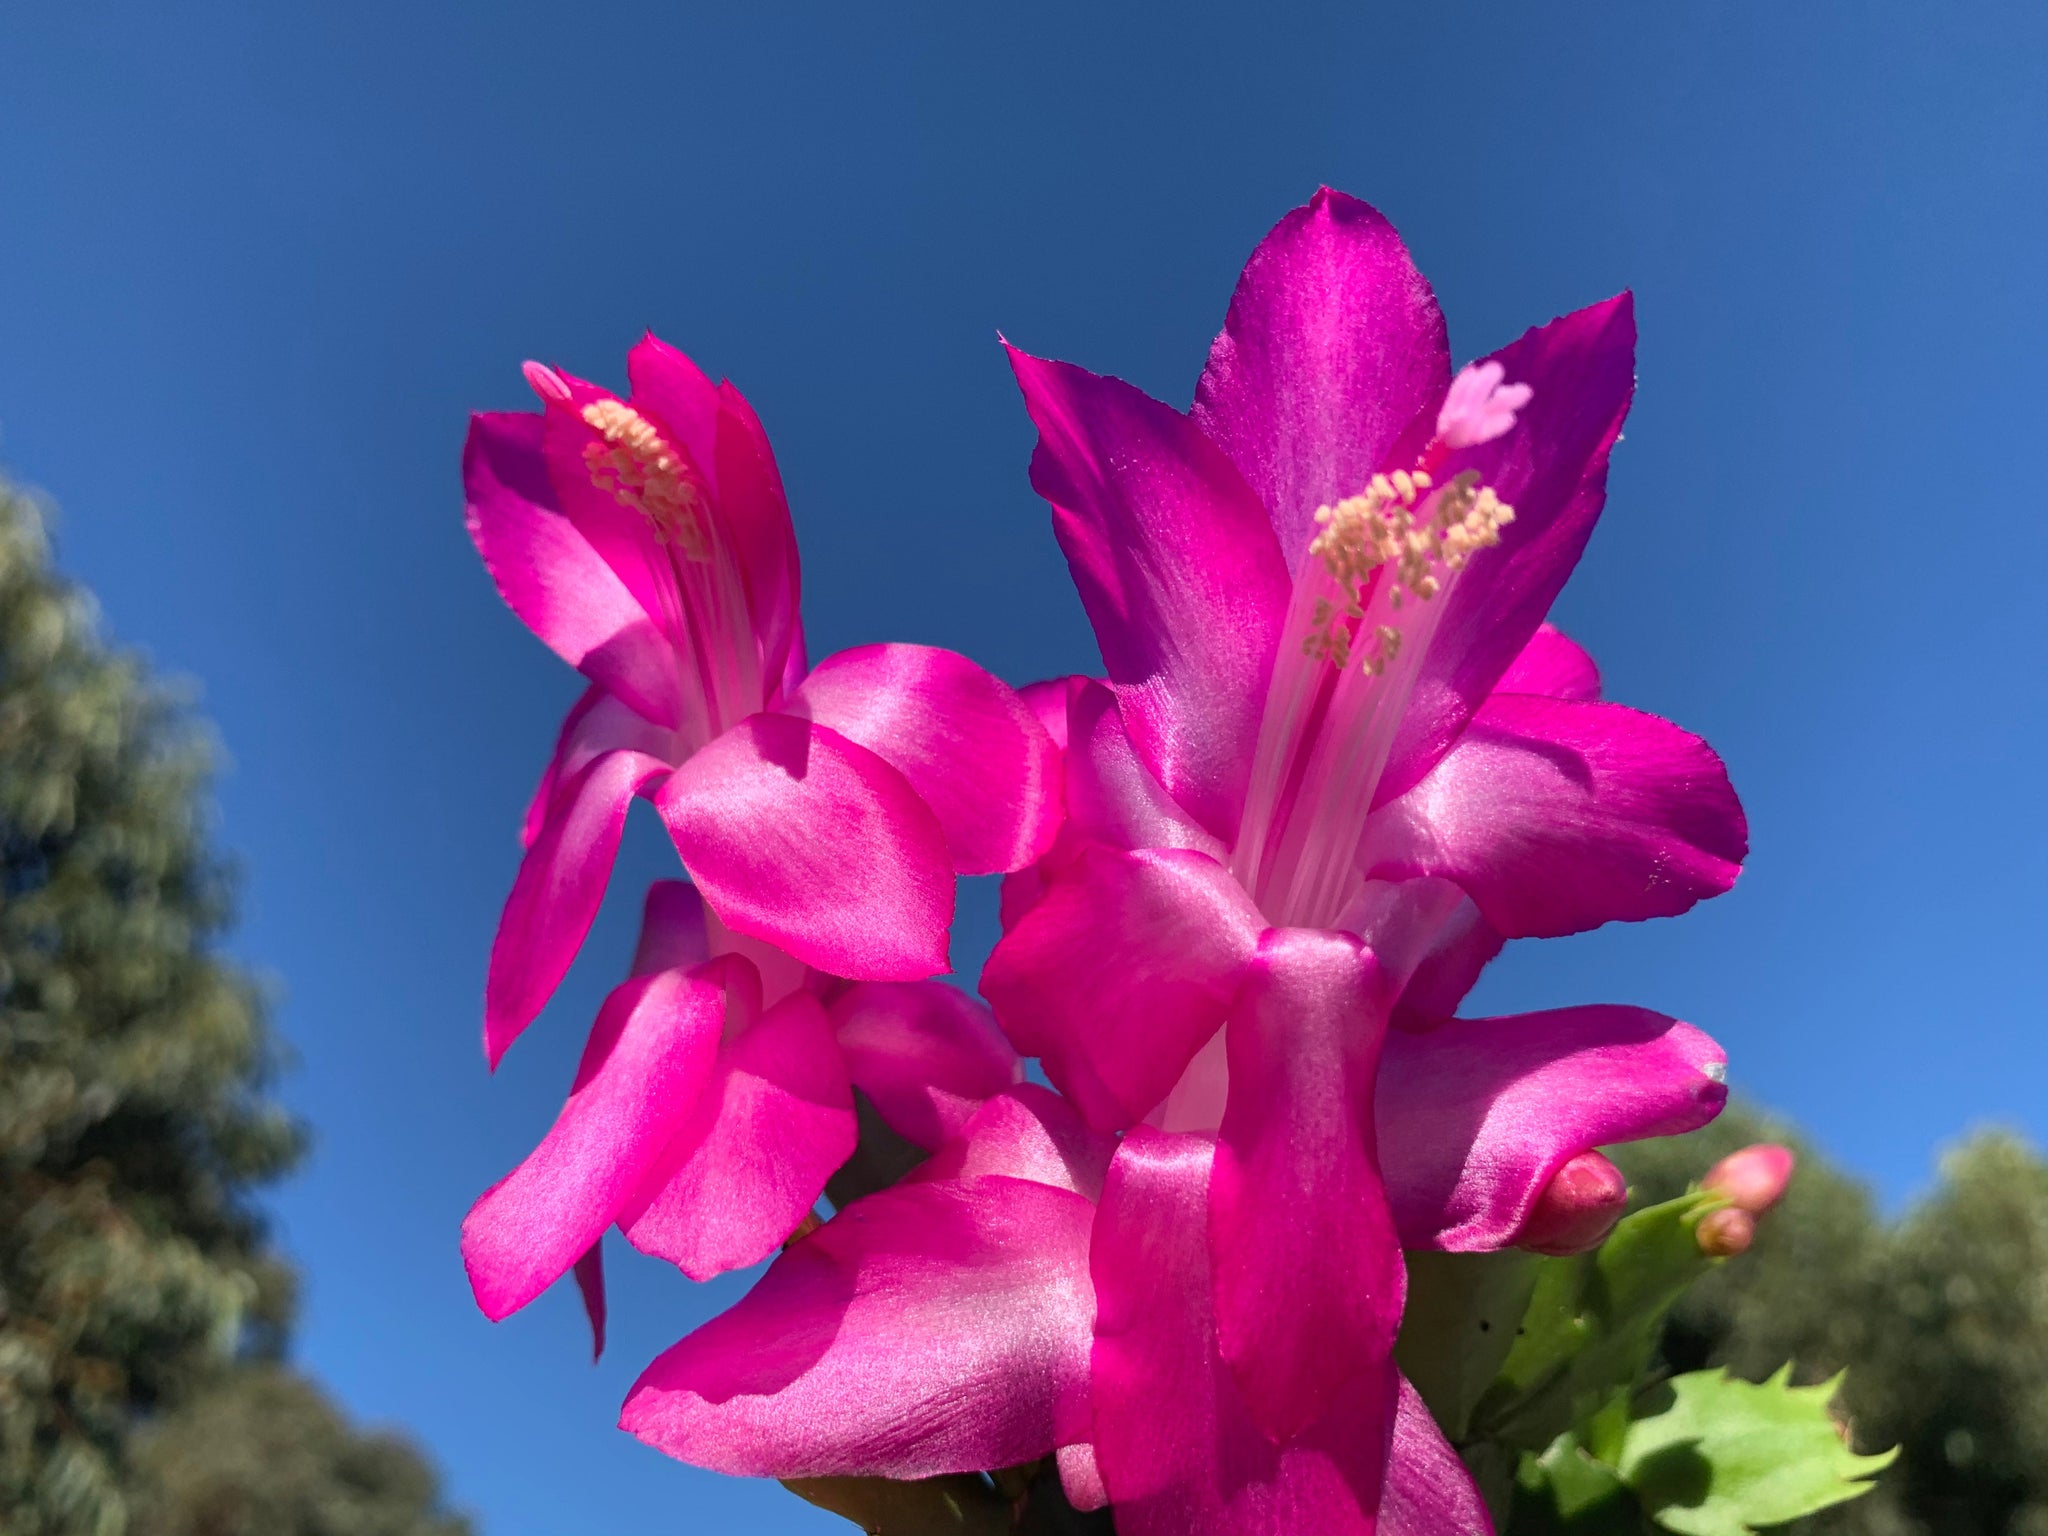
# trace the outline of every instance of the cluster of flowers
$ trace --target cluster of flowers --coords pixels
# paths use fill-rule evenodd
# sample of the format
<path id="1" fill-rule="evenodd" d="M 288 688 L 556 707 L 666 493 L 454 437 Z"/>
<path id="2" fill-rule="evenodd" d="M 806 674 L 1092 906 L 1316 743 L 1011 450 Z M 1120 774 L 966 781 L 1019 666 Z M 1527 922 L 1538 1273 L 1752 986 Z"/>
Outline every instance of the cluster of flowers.
<path id="1" fill-rule="evenodd" d="M 1747 833 L 1720 761 L 1696 736 L 1602 698 L 1594 663 L 1544 619 L 1591 533 L 1633 386 L 1634 319 L 1627 294 L 1558 319 L 1453 376 L 1439 307 L 1389 223 L 1364 204 L 1327 190 L 1282 220 L 1250 259 L 1187 413 L 1079 367 L 1009 352 L 1040 442 L 1030 468 L 1100 644 L 1104 673 L 1012 689 L 951 651 L 878 644 L 807 662 L 791 522 L 766 435 L 742 396 L 651 336 L 629 354 L 630 399 L 532 364 L 540 413 L 478 416 L 465 457 L 471 533 L 508 605 L 587 680 L 525 821 L 526 850 L 490 961 L 485 1044 L 494 1064 L 562 980 L 598 908 L 631 800 L 652 800 L 691 879 L 652 888 L 632 975 L 602 1005 L 566 1106 L 535 1152 L 475 1205 L 462 1244 L 479 1305 L 501 1319 L 573 1269 L 600 1331 L 605 1230 L 701 1279 L 782 1253 L 743 1300 L 656 1359 L 627 1398 L 623 1427 L 679 1459 L 737 1475 L 919 1478 L 1053 1458 L 1075 1508 L 1111 1507 L 1123 1536 L 1305 1532 L 1466 1533 L 1490 1528 L 1469 1476 L 1392 1360 L 1409 1250 L 1576 1252 L 1601 1240 L 1626 1194 L 1600 1146 L 1699 1127 L 1723 1104 L 1724 1055 L 1693 1026 L 1633 1006 L 1586 1006 L 1504 1018 L 1459 1017 L 1459 1003 L 1505 942 L 1678 913 L 1733 884 Z M 956 874 L 1005 872 L 1002 936 L 973 997 L 942 981 Z M 818 1215 L 825 1184 L 857 1151 L 857 1092 L 892 1134 L 929 1155 L 898 1181 Z"/>

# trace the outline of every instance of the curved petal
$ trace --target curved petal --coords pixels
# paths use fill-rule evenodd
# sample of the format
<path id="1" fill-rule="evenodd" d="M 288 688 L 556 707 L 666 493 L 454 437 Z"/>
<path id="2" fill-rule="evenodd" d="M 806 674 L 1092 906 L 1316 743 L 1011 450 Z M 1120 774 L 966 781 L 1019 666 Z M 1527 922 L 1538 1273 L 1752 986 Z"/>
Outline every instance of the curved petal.
<path id="1" fill-rule="evenodd" d="M 621 580 L 558 509 L 543 458 L 543 417 L 533 413 L 480 413 L 472 417 L 463 463 L 468 531 L 505 603 L 560 657 L 650 719 L 673 729 L 681 720 L 671 645 Z"/>
<path id="2" fill-rule="evenodd" d="M 724 1014 L 724 992 L 708 982 L 675 970 L 629 980 L 612 992 L 598 1014 L 567 1102 L 545 1139 L 516 1169 L 478 1200 L 463 1223 L 462 1255 L 479 1307 L 497 1321 L 529 1303 L 589 1251 L 649 1169 L 655 1166 L 696 1102 L 711 1067 Z"/>
<path id="3" fill-rule="evenodd" d="M 633 408 L 650 417 L 670 441 L 682 445 L 715 496 L 718 491 L 715 457 L 718 390 L 687 355 L 649 332 L 628 352 L 627 369 Z"/>
<path id="4" fill-rule="evenodd" d="M 1121 848 L 1190 848 L 1223 862 L 1228 856 L 1226 845 L 1188 817 L 1149 770 L 1132 747 L 1113 693 L 1101 684 L 1085 680 L 1074 692 L 1069 706 L 1066 797 L 1069 824 L 1078 835 Z"/>
<path id="5" fill-rule="evenodd" d="M 1453 1016 L 1487 964 L 1499 954 L 1506 942 L 1502 935 L 1488 924 L 1468 896 L 1440 925 L 1431 946 L 1414 968 L 1396 1006 L 1392 1022 L 1396 1029 L 1413 1032 L 1426 1030 Z"/>
<path id="6" fill-rule="evenodd" d="M 1443 1434 L 1417 1390 L 1402 1377 L 1385 1486 L 1380 1506 L 1377 1536 L 1493 1536 L 1493 1522 L 1482 1495 L 1467 1468 Z"/>
<path id="7" fill-rule="evenodd" d="M 1609 453 L 1621 430 L 1633 392 L 1635 331 L 1632 297 L 1625 293 L 1537 328 L 1495 355 L 1510 382 L 1531 384 L 1535 394 L 1505 436 L 1452 454 L 1439 471 L 1440 482 L 1470 468 L 1515 510 L 1515 519 L 1502 530 L 1499 546 L 1477 554 L 1449 591 L 1375 798 L 1380 805 L 1410 788 L 1431 768 L 1538 628 L 1582 552 L 1604 502 Z"/>
<path id="8" fill-rule="evenodd" d="M 1068 745 L 1068 719 L 1069 699 L 1077 689 L 1093 680 L 1082 675 L 1071 675 L 1025 684 L 1016 691 L 1060 751 L 1064 752 Z"/>
<path id="9" fill-rule="evenodd" d="M 601 752 L 559 786 L 536 839 L 526 853 L 505 904 L 493 944 L 486 984 L 485 1050 L 492 1067 L 548 1001 L 575 958 L 601 904 L 631 801 L 670 772 L 668 763 L 643 751 L 620 749 Z"/>
<path id="10" fill-rule="evenodd" d="M 1062 1492 L 1074 1510 L 1085 1513 L 1105 1508 L 1109 1501 L 1107 1490 L 1102 1480 L 1092 1443 L 1084 1441 L 1058 1447 L 1055 1456 L 1056 1468 L 1062 1484 Z"/>
<path id="11" fill-rule="evenodd" d="M 1210 1185 L 1209 1226 L 1218 1342 L 1255 1423 L 1282 1444 L 1315 1422 L 1354 1378 L 1384 1371 L 1400 1321 L 1406 1277 L 1380 1172 L 1373 1120 L 1373 1081 L 1387 1028 L 1387 987 L 1371 954 L 1348 934 L 1283 928 L 1265 933 L 1226 1029 L 1229 1087 Z"/>
<path id="12" fill-rule="evenodd" d="M 1055 527 L 1138 751 L 1173 797 L 1214 835 L 1229 840 L 1241 812 L 1268 676 L 1289 600 L 1289 574 L 1260 503 L 1226 456 L 1185 417 L 1123 382 L 1009 349 L 1010 360 L 1041 438 L 1031 464 L 1032 485 L 1053 507 Z"/>
<path id="13" fill-rule="evenodd" d="M 1315 534 L 1315 509 L 1363 492 L 1374 473 L 1400 467 L 1388 457 L 1411 420 L 1434 411 L 1451 379 L 1445 324 L 1433 294 L 1390 223 L 1371 206 L 1325 187 L 1279 222 L 1250 257 L 1233 295 L 1224 329 L 1214 342 L 1197 391 L 1193 414 L 1198 426 L 1227 452 L 1267 507 L 1289 569 L 1301 560 Z"/>
<path id="14" fill-rule="evenodd" d="M 753 623 L 762 648 L 762 676 L 769 680 L 792 671 L 800 677 L 805 662 L 800 616 L 800 571 L 799 554 L 783 484 L 765 431 L 752 407 L 730 382 L 719 383 L 715 459 L 721 514 L 738 558 Z"/>
<path id="15" fill-rule="evenodd" d="M 1646 1010 L 1605 1004 L 1493 1019 L 1452 1020 L 1427 1033 L 1391 1035 L 1382 1058 L 1376 1096 L 1380 1157 L 1403 1247 L 1461 1252 L 1492 1250 L 1512 1243 L 1550 1178 L 1573 1156 L 1588 1148 L 1692 1130 L 1712 1120 L 1725 1102 L 1725 1055 L 1709 1037 L 1691 1026 Z"/>
<path id="16" fill-rule="evenodd" d="M 1218 1352 L 1213 1320 L 1206 1207 L 1212 1144 L 1206 1137 L 1165 1133 L 1141 1126 L 1124 1138 L 1111 1168 L 1094 1230 L 1091 1266 L 1098 1306 L 1092 1362 L 1093 1445 L 1122 1536 L 1372 1536 L 1396 1413 L 1397 1374 L 1388 1362 L 1341 1394 L 1323 1417 L 1284 1446 L 1276 1446 L 1255 1424 Z"/>
<path id="17" fill-rule="evenodd" d="M 915 1145 L 932 1151 L 961 1130 L 986 1100 L 1023 1080 L 1022 1063 L 984 1005 L 953 985 L 933 981 L 908 983 L 866 982 L 852 985 L 833 1002 L 830 1014 L 853 1084 L 866 1094 L 891 1128 Z"/>
<path id="18" fill-rule="evenodd" d="M 768 941 L 817 969 L 856 979 L 915 980 L 943 971 L 955 892 L 944 832 L 906 780 L 880 758 L 822 725 L 770 712 L 746 719 L 688 760 L 666 783 L 656 801 L 680 855 L 709 903 L 728 928 Z"/>
<path id="19" fill-rule="evenodd" d="M 923 1477 L 1017 1464 L 1046 1455 L 1085 1422 L 1089 1338 L 1095 1308 L 1087 1268 L 1092 1205 L 1076 1194 L 1018 1180 L 990 1176 L 964 1184 L 903 1184 L 858 1201 L 787 1251 L 740 1302 L 665 1352 L 638 1380 L 627 1399 L 620 1426 L 658 1449 L 699 1466 L 734 1475 Z"/>
<path id="20" fill-rule="evenodd" d="M 1583 701 L 1598 700 L 1601 692 L 1601 677 L 1591 655 L 1548 622 L 1541 624 L 1496 683 L 1493 692 L 1534 694 L 1552 698 Z"/>
<path id="21" fill-rule="evenodd" d="M 957 873 L 999 874 L 1021 868 L 1045 852 L 1058 828 L 1062 804 L 1060 759 L 1055 744 L 1017 693 L 967 658 L 949 650 L 909 644 L 876 644 L 843 651 L 822 661 L 784 703 L 784 711 L 828 727 L 880 756 L 898 770 L 931 808 L 945 832 Z"/>
<path id="22" fill-rule="evenodd" d="M 602 1258 L 602 1236 L 573 1265 L 573 1273 L 591 1331 L 593 1361 L 601 1359 L 606 1344 L 607 1304 Z"/>
<path id="23" fill-rule="evenodd" d="M 1732 886 L 1746 851 L 1746 822 L 1720 759 L 1700 739 L 1660 719 L 1613 704 L 1499 694 L 1487 700 L 1454 747 L 1410 794 L 1374 813 L 1359 855 L 1369 877 L 1441 875 L 1469 893 L 1488 923 L 1510 938 L 1560 936 L 1611 921 L 1674 915 Z"/>
<path id="24" fill-rule="evenodd" d="M 1228 871 L 1208 856 L 1182 850 L 1121 851 L 1089 843 L 1050 880 L 1044 895 L 999 942 L 983 971 L 980 988 L 1020 1052 L 1042 1058 L 1047 1074 L 1099 1130 L 1117 1130 L 1136 1122 L 1161 1101 L 1198 1048 L 1220 1027 L 1265 923 Z"/>
<path id="25" fill-rule="evenodd" d="M 853 1153 L 857 1135 L 850 1082 L 822 1006 L 811 994 L 798 991 L 771 1008 L 723 1045 L 694 1109 L 660 1164 L 649 1170 L 618 1216 L 621 1229 L 636 1248 L 674 1263 L 696 1281 L 752 1264 L 774 1251 L 812 1209 L 831 1174 Z"/>
<path id="26" fill-rule="evenodd" d="M 692 969 L 710 959 L 705 907 L 695 888 L 680 880 L 660 880 L 650 883 L 643 905 L 643 916 L 630 973 L 637 976 L 665 969 Z"/>
<path id="27" fill-rule="evenodd" d="M 910 1173 L 905 1182 L 946 1182 L 1000 1175 L 1030 1180 L 1078 1193 L 1092 1202 L 1099 1199 L 1107 1166 L 1117 1144 L 1114 1137 L 1090 1129 L 1067 1100 L 1035 1083 L 1020 1083 L 984 1103 L 954 1139 Z"/>

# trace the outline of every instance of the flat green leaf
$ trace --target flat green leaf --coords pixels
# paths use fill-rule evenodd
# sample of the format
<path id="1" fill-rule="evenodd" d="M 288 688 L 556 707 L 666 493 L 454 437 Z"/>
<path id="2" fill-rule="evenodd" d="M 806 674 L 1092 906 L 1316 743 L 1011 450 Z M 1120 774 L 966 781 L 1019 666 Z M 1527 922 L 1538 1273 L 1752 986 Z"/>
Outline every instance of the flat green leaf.
<path id="1" fill-rule="evenodd" d="M 1510 1516 L 1504 1527 L 1504 1536 L 1641 1536 L 1645 1529 L 1638 1499 L 1611 1468 L 1589 1456 L 1571 1434 L 1561 1435 L 1542 1455 L 1524 1454 L 1520 1459 Z"/>
<path id="2" fill-rule="evenodd" d="M 1788 1365 L 1763 1384 L 1747 1383 L 1718 1370 L 1682 1374 L 1667 1384 L 1672 1406 L 1654 1416 L 1637 1419 L 1624 1433 L 1618 1471 L 1659 1525 L 1682 1536 L 1748 1536 L 1755 1528 L 1782 1524 L 1862 1494 L 1871 1486 L 1867 1480 L 1895 1460 L 1898 1450 L 1867 1456 L 1852 1452 L 1828 1410 L 1840 1379 L 1804 1389 L 1790 1386 Z"/>

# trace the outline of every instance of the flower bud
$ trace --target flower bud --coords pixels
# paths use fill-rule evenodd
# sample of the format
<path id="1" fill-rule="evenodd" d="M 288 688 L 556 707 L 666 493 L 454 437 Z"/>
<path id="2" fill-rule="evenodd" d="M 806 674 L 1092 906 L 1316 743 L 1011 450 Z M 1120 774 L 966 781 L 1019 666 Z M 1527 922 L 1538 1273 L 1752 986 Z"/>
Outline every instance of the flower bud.
<path id="1" fill-rule="evenodd" d="M 1538 1199 L 1516 1240 L 1516 1245 L 1539 1254 L 1561 1256 L 1583 1252 L 1599 1245 L 1622 1215 L 1627 1199 L 1627 1185 L 1618 1168 L 1600 1153 L 1588 1150 L 1567 1161 L 1552 1178 Z"/>
<path id="2" fill-rule="evenodd" d="M 1695 1231 L 1696 1239 L 1701 1252 L 1711 1257 L 1731 1257 L 1743 1253 L 1750 1247 L 1755 1235 L 1755 1216 L 1740 1207 L 1730 1206 L 1712 1211 L 1701 1219 Z"/>
<path id="3" fill-rule="evenodd" d="M 1795 1166 L 1795 1156 L 1787 1147 L 1771 1144 L 1755 1144 L 1732 1153 L 1713 1166 L 1702 1180 L 1702 1188 L 1722 1196 L 1739 1210 L 1755 1215 L 1770 1209 L 1783 1194 Z"/>

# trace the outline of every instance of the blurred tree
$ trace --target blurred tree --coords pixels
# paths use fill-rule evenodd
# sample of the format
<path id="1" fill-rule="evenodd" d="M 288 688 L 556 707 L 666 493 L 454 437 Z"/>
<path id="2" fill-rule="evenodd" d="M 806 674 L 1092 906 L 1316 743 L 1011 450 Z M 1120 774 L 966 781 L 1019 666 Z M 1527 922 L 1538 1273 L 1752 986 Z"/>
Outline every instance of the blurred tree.
<path id="1" fill-rule="evenodd" d="M 150 1530 L 233 1535 L 256 1527 L 175 1513 L 182 1488 L 231 1482 L 241 1450 L 198 1426 L 231 1422 L 233 1403 L 279 1405 L 268 1461 L 345 1485 L 333 1498 L 297 1491 L 276 1509 L 342 1508 L 359 1482 L 393 1507 L 409 1498 L 411 1515 L 376 1523 L 267 1520 L 264 1536 L 453 1531 L 435 1509 L 431 1474 L 395 1441 L 357 1441 L 313 1392 L 271 1368 L 240 1363 L 279 1354 L 292 1306 L 291 1272 L 268 1247 L 249 1192 L 288 1169 L 301 1150 L 300 1131 L 262 1090 L 277 1063 L 258 988 L 215 951 L 231 913 L 227 874 L 208 848 L 204 796 L 211 751 L 183 701 L 98 637 L 90 598 L 52 575 L 41 515 L 28 499 L 0 484 L 0 1529 L 12 1536 L 121 1536 L 130 1499 L 152 1512 Z M 292 1424 L 305 1429 L 304 1453 L 284 1458 L 275 1437 Z M 156 1452 L 130 1467 L 130 1437 L 145 1424 Z M 184 1447 L 175 1484 L 162 1446 Z"/>
<path id="2" fill-rule="evenodd" d="M 1894 1226 L 1880 1225 L 1868 1194 L 1779 1123 L 1737 1107 L 1700 1133 L 1616 1150 L 1639 1202 L 1675 1195 L 1726 1152 L 1760 1139 L 1786 1142 L 1800 1152 L 1800 1168 L 1782 1205 L 1760 1225 L 1754 1248 L 1693 1288 L 1672 1314 L 1661 1349 L 1674 1371 L 1721 1364 L 1754 1381 L 1790 1358 L 1805 1382 L 1849 1371 L 1840 1403 L 1861 1450 L 1902 1445 L 1902 1457 L 1869 1497 L 1805 1522 L 1797 1529 L 1864 1536 L 2048 1536 L 2048 1161 L 2010 1132 L 1980 1131 L 1944 1157 L 1938 1187 Z"/>

